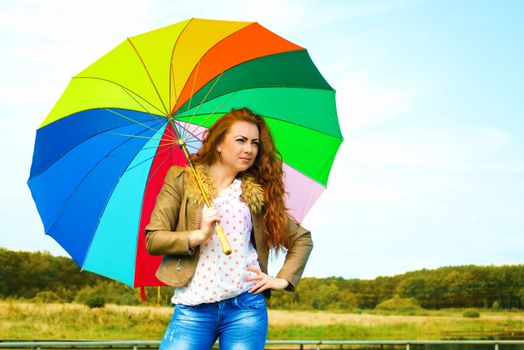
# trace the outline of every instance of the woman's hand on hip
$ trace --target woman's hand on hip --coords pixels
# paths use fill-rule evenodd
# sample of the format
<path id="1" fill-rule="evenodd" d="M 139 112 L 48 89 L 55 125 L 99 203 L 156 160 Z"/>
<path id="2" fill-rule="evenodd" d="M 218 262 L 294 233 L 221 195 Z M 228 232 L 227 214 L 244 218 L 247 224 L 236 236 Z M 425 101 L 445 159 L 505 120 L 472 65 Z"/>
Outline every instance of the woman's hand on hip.
<path id="1" fill-rule="evenodd" d="M 275 278 L 270 276 L 266 274 L 256 267 L 248 267 L 248 270 L 256 273 L 256 276 L 248 277 L 245 282 L 253 281 L 257 281 L 259 282 L 248 291 L 248 292 L 257 294 L 265 290 L 270 289 L 279 290 L 283 290 L 290 284 L 287 280 L 280 278 Z"/>

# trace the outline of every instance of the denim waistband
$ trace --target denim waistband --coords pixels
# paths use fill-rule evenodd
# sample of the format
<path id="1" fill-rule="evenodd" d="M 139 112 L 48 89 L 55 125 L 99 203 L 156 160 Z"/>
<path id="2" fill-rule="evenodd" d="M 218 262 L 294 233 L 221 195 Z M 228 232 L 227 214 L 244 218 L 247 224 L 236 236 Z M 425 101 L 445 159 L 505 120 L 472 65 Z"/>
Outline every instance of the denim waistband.
<path id="1" fill-rule="evenodd" d="M 263 293 L 256 294 L 245 291 L 237 296 L 219 301 L 210 303 L 204 303 L 195 305 L 191 305 L 177 304 L 176 306 L 182 307 L 186 307 L 198 309 L 205 308 L 211 308 L 220 306 L 223 307 L 230 304 L 236 306 L 248 306 L 252 304 L 260 306 L 260 303 L 265 303 L 265 299 Z"/>

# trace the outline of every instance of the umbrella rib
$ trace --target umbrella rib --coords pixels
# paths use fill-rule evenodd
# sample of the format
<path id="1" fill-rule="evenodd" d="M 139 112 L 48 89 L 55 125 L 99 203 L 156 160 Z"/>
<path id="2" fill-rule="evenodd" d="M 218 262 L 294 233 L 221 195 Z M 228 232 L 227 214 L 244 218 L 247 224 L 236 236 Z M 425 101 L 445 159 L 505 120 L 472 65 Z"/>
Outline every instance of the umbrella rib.
<path id="1" fill-rule="evenodd" d="M 129 92 L 135 95 L 148 104 L 160 113 L 160 114 L 165 115 L 165 112 L 162 111 L 148 101 L 144 98 L 143 97 L 124 86 L 116 82 L 107 79 L 96 77 L 91 77 L 87 76 L 81 77 L 76 76 L 78 77 L 74 77 L 71 79 L 89 79 L 105 81 L 105 82 L 116 85 L 125 90 L 129 93 Z M 137 102 L 147 113 L 151 114 L 143 105 Z"/>
<path id="2" fill-rule="evenodd" d="M 320 130 L 312 128 L 313 127 L 303 125 L 298 123 L 285 120 L 265 115 L 263 115 L 264 120 L 265 119 L 269 119 L 284 123 L 295 125 L 300 127 L 301 128 L 308 129 L 314 132 L 316 132 L 326 136 L 331 137 L 337 140 L 343 140 L 343 138 L 332 134 L 330 134 Z M 195 136 L 201 136 L 205 131 L 201 132 Z M 221 108 L 222 107 L 224 103 L 214 111 L 213 114 L 215 113 L 217 109 Z M 206 120 L 211 116 L 212 115 L 207 115 Z M 200 114 L 203 115 L 205 114 Z"/>
<path id="3" fill-rule="evenodd" d="M 194 137 L 198 140 L 195 142 L 201 142 L 201 140 L 196 136 L 197 134 L 189 130 L 191 126 L 199 127 L 199 125 L 195 124 L 191 124 L 187 122 L 174 119 L 173 120 L 175 127 L 179 127 L 183 133 L 183 136 L 181 132 L 180 138 L 186 142 L 186 143 L 194 141 L 190 138 Z M 189 138 L 188 135 L 192 135 Z"/>
<path id="4" fill-rule="evenodd" d="M 129 91 L 128 89 L 121 86 L 122 89 L 138 104 L 150 115 L 156 120 L 162 123 L 165 122 L 165 117 L 163 117 L 153 114 L 146 109 Z M 176 137 L 173 133 L 168 131 L 168 132 L 173 139 L 173 140 L 177 138 Z"/>
<path id="5" fill-rule="evenodd" d="M 153 174 L 149 173 L 145 183 L 144 186 L 143 194 L 141 202 L 140 213 L 140 219 L 138 222 L 138 226 L 136 229 L 138 233 L 139 235 L 140 233 L 140 227 L 141 227 L 144 210 L 144 203 L 146 196 L 147 187 L 150 182 L 150 181 L 154 175 L 158 172 L 159 168 Z M 140 266 L 136 263 L 139 259 L 138 250 L 138 241 L 137 244 L 135 248 L 136 251 L 137 249 L 137 254 L 135 258 L 135 274 L 133 282 L 135 284 L 138 282 L 136 281 L 137 275 L 137 270 Z M 170 150 L 170 155 L 173 151 L 173 148 L 171 147 L 167 149 L 160 152 L 153 157 L 155 157 L 163 153 L 168 150 Z M 165 162 L 165 159 L 162 163 L 162 166 Z"/>
<path id="6" fill-rule="evenodd" d="M 207 102 L 209 102 L 221 97 L 225 96 L 230 95 L 220 106 L 216 108 L 214 112 L 205 119 L 206 120 L 211 116 L 235 95 L 239 92 L 242 91 L 254 89 L 258 89 L 260 87 L 252 87 L 254 88 L 243 89 L 237 90 L 220 95 L 215 97 Z M 337 136 L 323 132 L 301 124 L 287 121 L 280 119 L 267 116 L 263 117 L 276 120 L 297 125 L 318 132 L 325 134 L 330 136 L 337 137 Z M 319 89 L 309 88 L 291 87 L 282 87 L 284 88 L 294 89 L 315 90 L 327 92 L 335 92 L 335 90 L 329 89 Z M 272 87 L 281 87 L 283 86 L 266 86 L 263 88 Z M 198 124 L 201 125 L 203 124 Z"/>
<path id="7" fill-rule="evenodd" d="M 191 105 L 193 93 L 194 93 L 194 89 L 198 75 L 200 65 L 200 61 L 199 61 L 196 68 L 195 77 L 193 81 L 193 83 L 192 88 L 188 105 L 188 107 L 186 110 L 186 118 Z M 185 133 L 184 133 L 182 138 L 185 139 Z M 183 131 L 185 131 L 184 128 Z"/>
<path id="8" fill-rule="evenodd" d="M 146 186 L 148 185 L 153 178 L 163 166 L 171 156 L 173 153 L 175 148 L 173 147 L 172 147 L 167 150 L 170 150 L 169 154 L 167 154 L 167 155 L 158 166 L 151 174 L 151 171 L 146 182 Z"/>
<path id="9" fill-rule="evenodd" d="M 263 57 L 266 57 L 280 54 L 285 53 L 297 51 L 305 51 L 307 54 L 309 58 L 310 58 L 309 54 L 305 48 L 301 47 L 299 48 L 301 49 L 295 49 L 288 51 L 273 53 L 266 55 L 258 57 L 254 57 L 246 61 L 239 62 L 223 71 L 219 74 L 221 75 L 226 72 L 229 71 L 246 63 L 254 61 Z M 199 64 L 208 52 L 209 52 L 219 44 L 237 32 L 233 32 L 216 43 L 211 47 L 208 50 L 201 58 L 199 62 Z M 321 90 L 335 90 L 330 86 L 326 83 L 329 87 L 329 89 L 318 89 Z M 301 87 L 301 88 L 305 89 L 309 89 L 306 87 Z M 186 84 L 183 89 L 184 90 L 187 84 L 187 81 Z M 249 25 L 249 26 L 256 23 L 256 22 L 253 23 Z M 248 28 L 247 27 L 240 29 L 242 30 L 246 28 Z M 210 80 L 205 84 L 208 84 Z M 274 86 L 277 87 L 282 87 L 280 86 Z M 326 80 L 322 77 L 324 81 Z"/>
<path id="10" fill-rule="evenodd" d="M 129 92 L 130 91 L 122 86 L 120 87 L 138 104 L 150 115 L 155 119 L 158 121 L 163 122 L 165 118 L 164 116 L 160 116 L 153 114 L 146 109 L 146 108 Z M 160 110 L 159 112 L 161 112 Z"/>
<path id="11" fill-rule="evenodd" d="M 164 109 L 165 115 L 168 115 L 169 113 L 159 92 L 147 67 L 140 54 L 129 37 L 127 40 L 135 52 L 135 53 L 138 57 L 153 87 Z"/>
<path id="12" fill-rule="evenodd" d="M 226 103 L 235 95 L 236 95 L 237 91 L 236 91 L 232 94 L 219 106 L 210 114 L 208 114 L 204 120 L 199 124 L 197 125 L 202 126 L 203 126 L 207 120 L 211 117 Z M 197 138 L 198 138 L 203 135 L 206 130 L 205 130 L 202 131 L 193 135 Z"/>
<path id="13" fill-rule="evenodd" d="M 132 95 L 128 89 L 120 85 L 120 86 L 124 91 L 129 96 L 145 111 L 149 114 L 151 114 L 151 112 L 139 101 Z M 160 113 L 161 111 L 157 109 Z M 156 115 L 155 118 L 156 120 Z"/>
<path id="14" fill-rule="evenodd" d="M 210 51 L 211 51 L 226 40 L 240 31 L 244 30 L 249 27 L 253 25 L 258 24 L 257 22 L 251 22 L 251 23 L 225 36 L 208 48 L 207 50 L 200 59 L 199 61 L 199 65 L 200 63 Z M 186 87 L 188 82 L 186 81 L 181 91 L 182 92 L 184 91 Z M 175 106 L 172 111 L 176 111 L 176 107 L 178 106 L 178 99 L 177 102 Z M 194 68 L 193 69 L 193 70 L 190 75 L 190 76 L 193 74 Z"/>
<path id="15" fill-rule="evenodd" d="M 91 233 L 89 244 L 85 252 L 84 257 L 83 264 L 89 255 L 90 250 L 94 240 L 94 238 L 106 209 L 109 202 L 123 175 L 126 171 L 124 170 L 120 175 L 116 181 L 114 186 L 107 197 L 99 216 L 98 215 L 98 220 L 95 226 L 92 235 Z M 136 156 L 142 149 L 141 147 L 132 158 L 131 156 L 130 162 L 126 165 L 126 170 L 136 157 Z M 114 152 L 116 149 L 115 147 L 110 153 Z M 90 174 L 96 166 L 91 169 Z M 125 142 L 118 146 L 117 148 L 124 144 Z M 104 159 L 108 158 L 108 153 Z M 141 132 L 147 131 L 146 129 Z M 134 249 L 136 251 L 136 245 Z M 77 186 L 77 190 L 78 188 L 80 186 Z M 65 207 L 62 207 L 62 211 L 63 209 Z M 85 176 L 83 180 L 86 178 Z M 144 190 L 145 192 L 145 185 Z M 147 179 L 146 182 L 147 185 Z M 70 196 L 68 199 L 69 200 Z"/>
<path id="16" fill-rule="evenodd" d="M 292 86 L 271 85 L 268 85 L 264 86 L 255 86 L 243 88 L 236 90 L 231 91 L 227 91 L 219 95 L 215 96 L 211 99 L 206 102 L 209 102 L 232 93 L 237 93 L 241 91 L 253 90 L 257 89 L 278 88 L 292 89 L 311 90 L 316 90 L 320 92 L 337 92 L 333 89 L 324 89 L 308 87 Z M 207 98 L 207 95 L 204 97 Z"/>
<path id="17" fill-rule="evenodd" d="M 157 132 L 161 129 L 154 129 L 142 123 L 124 115 L 113 110 L 108 108 L 104 108 L 104 110 L 105 110 L 123 118 L 132 122 L 136 124 L 152 130 L 156 132 Z"/>
<path id="18" fill-rule="evenodd" d="M 124 173 L 129 171 L 139 166 L 153 158 L 154 158 L 166 152 L 171 150 L 171 148 L 164 148 L 164 149 L 142 161 L 131 167 L 127 168 L 124 172 Z M 147 149 L 156 148 L 154 147 L 148 147 L 144 148 L 141 148 L 139 152 L 143 151 L 143 150 Z M 171 146 L 177 143 L 169 143 L 171 144 L 166 144 L 162 146 Z M 158 149 L 160 146 L 157 147 L 157 148 Z"/>
<path id="19" fill-rule="evenodd" d="M 162 145 L 146 147 L 144 147 L 140 150 L 154 149 L 163 148 L 161 147 L 166 147 L 177 144 L 179 143 L 176 141 L 170 141 L 172 142 L 167 142 Z M 131 135 L 129 136 L 137 138 L 143 138 L 147 139 L 152 140 L 162 141 L 162 139 L 146 137 L 139 137 Z M 126 152 L 122 152 L 119 154 L 121 154 Z M 120 136 L 118 135 L 117 135 L 115 136 Z M 113 135 L 115 135 L 114 133 Z"/>
<path id="20" fill-rule="evenodd" d="M 105 130 L 90 135 L 79 142 L 76 143 L 61 153 L 59 157 L 49 164 L 37 174 L 33 174 L 32 178 L 36 177 L 40 175 L 44 172 L 50 167 L 54 165 L 59 159 L 65 155 L 70 151 L 82 143 L 92 138 L 100 135 L 104 133 L 108 133 L 109 131 L 118 129 L 129 126 L 127 125 L 122 125 L 124 126 L 119 126 Z"/>
<path id="21" fill-rule="evenodd" d="M 142 149 L 150 149 L 166 147 L 174 145 L 179 143 L 176 141 L 172 141 L 162 144 L 158 145 L 158 146 L 145 147 Z M 157 140 L 159 139 L 155 139 L 153 140 Z M 151 139 L 153 139 L 152 137 Z"/>
<path id="22" fill-rule="evenodd" d="M 186 25 L 181 31 L 177 38 L 176 39 L 171 53 L 170 62 L 170 68 L 172 75 L 172 85 L 170 82 L 169 87 L 170 91 L 169 98 L 170 98 L 169 103 L 169 107 L 170 109 L 172 104 L 171 97 L 171 87 L 173 87 L 173 92 L 175 96 L 176 101 L 175 106 L 172 111 L 174 111 L 178 105 L 178 100 L 176 88 L 175 83 L 173 64 L 174 53 L 179 41 L 186 29 L 193 20 L 193 18 L 191 18 Z M 171 109 L 168 114 L 170 115 L 171 113 Z"/>
<path id="23" fill-rule="evenodd" d="M 171 109 L 172 100 L 171 102 L 171 91 L 173 85 L 173 91 L 174 97 L 176 101 L 173 110 L 177 110 L 176 109 L 178 105 L 178 99 L 175 86 L 174 87 L 175 81 L 175 79 L 173 65 L 171 60 L 170 67 L 170 75 L 172 82 L 170 81 L 170 87 L 169 85 L 170 92 L 169 98 L 170 97 L 169 105 Z"/>
<path id="24" fill-rule="evenodd" d="M 203 104 L 211 92 L 215 87 L 218 82 L 222 76 L 223 73 L 220 73 L 220 74 L 211 87 L 204 98 L 198 106 L 194 113 L 193 114 L 190 119 L 189 121 L 191 124 L 195 116 L 198 112 L 200 108 Z M 207 121 L 207 119 L 203 121 L 203 122 Z M 192 93 L 193 95 L 193 90 Z M 187 111 L 186 112 L 187 114 Z M 186 116 L 187 118 L 187 115 Z"/>
<path id="25" fill-rule="evenodd" d="M 201 142 L 201 141 L 198 134 L 191 131 L 189 129 L 190 126 L 200 126 L 195 124 L 191 124 L 187 122 L 183 122 L 178 120 L 173 120 L 176 126 L 177 124 L 181 129 L 186 131 L 186 132 L 182 138 L 186 143 L 195 142 Z M 193 137 L 191 138 L 185 136 L 189 135 L 189 133 Z M 186 124 L 186 126 L 183 126 L 182 123 Z"/>
<path id="26" fill-rule="evenodd" d="M 121 136 L 131 138 L 140 138 L 144 139 L 157 140 L 161 141 L 162 139 L 144 136 L 133 135 L 131 134 L 113 133 L 106 133 L 109 135 L 117 136 Z M 173 139 L 171 143 L 176 143 L 176 140 Z"/>
<path id="27" fill-rule="evenodd" d="M 132 139 L 127 139 L 115 147 L 111 150 L 103 157 L 85 174 L 76 187 L 69 195 L 51 223 L 48 229 L 44 232 L 47 234 L 53 227 L 57 220 L 61 215 L 67 204 L 85 180 L 94 170 L 99 164 L 106 159 L 116 150 L 123 145 Z M 148 131 L 146 130 L 141 130 L 139 134 Z M 138 153 L 140 151 L 140 150 L 136 152 Z M 131 161 L 135 158 L 133 157 Z M 97 226 L 98 228 L 98 223 Z"/>

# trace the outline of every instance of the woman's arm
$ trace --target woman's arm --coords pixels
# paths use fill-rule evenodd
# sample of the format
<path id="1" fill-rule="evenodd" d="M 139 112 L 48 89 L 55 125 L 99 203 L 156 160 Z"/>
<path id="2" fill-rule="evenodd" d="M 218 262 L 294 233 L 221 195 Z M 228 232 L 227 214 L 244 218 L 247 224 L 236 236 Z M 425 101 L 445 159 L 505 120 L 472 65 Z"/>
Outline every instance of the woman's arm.
<path id="1" fill-rule="evenodd" d="M 285 290 L 290 291 L 294 291 L 298 285 L 305 267 L 306 263 L 313 248 L 313 243 L 310 232 L 290 218 L 288 225 L 288 234 L 289 236 L 288 245 L 286 245 L 287 251 L 284 264 L 278 273 L 276 278 L 286 279 L 289 283 Z"/>
<path id="2" fill-rule="evenodd" d="M 291 219 L 289 219 L 287 235 L 289 235 L 289 240 L 286 246 L 287 252 L 284 264 L 276 277 L 272 277 L 263 272 L 257 267 L 249 267 L 248 270 L 253 272 L 257 275 L 246 278 L 246 281 L 259 281 L 249 291 L 257 294 L 268 289 L 294 291 L 298 284 L 313 246 L 310 232 L 302 227 Z"/>
<path id="3" fill-rule="evenodd" d="M 189 238 L 192 231 L 182 231 L 174 232 L 178 221 L 184 190 L 184 168 L 180 167 L 171 167 L 167 173 L 164 184 L 156 200 L 156 203 L 151 215 L 150 223 L 145 227 L 146 239 L 146 247 L 149 253 L 153 255 L 191 255 L 195 251 L 189 247 Z"/>

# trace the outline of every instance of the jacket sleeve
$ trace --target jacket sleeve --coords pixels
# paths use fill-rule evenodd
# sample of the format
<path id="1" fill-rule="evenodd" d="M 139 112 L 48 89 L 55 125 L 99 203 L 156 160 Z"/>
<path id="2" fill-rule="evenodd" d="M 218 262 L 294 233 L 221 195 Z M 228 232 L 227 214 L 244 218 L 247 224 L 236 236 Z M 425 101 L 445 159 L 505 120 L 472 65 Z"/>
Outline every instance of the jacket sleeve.
<path id="1" fill-rule="evenodd" d="M 184 189 L 184 168 L 180 167 L 171 167 L 167 173 L 164 184 L 156 200 L 156 203 L 151 215 L 150 223 L 145 227 L 146 239 L 146 247 L 148 252 L 153 255 L 192 255 L 195 251 L 189 248 L 188 238 L 191 231 L 179 231 L 175 232 L 179 217 L 182 204 Z"/>
<path id="2" fill-rule="evenodd" d="M 288 291 L 294 291 L 298 285 L 305 267 L 306 263 L 313 248 L 313 243 L 310 232 L 290 218 L 288 225 L 288 232 L 289 238 L 286 246 L 287 252 L 284 263 L 280 271 L 278 272 L 277 277 L 285 279 L 290 283 L 286 289 Z"/>

